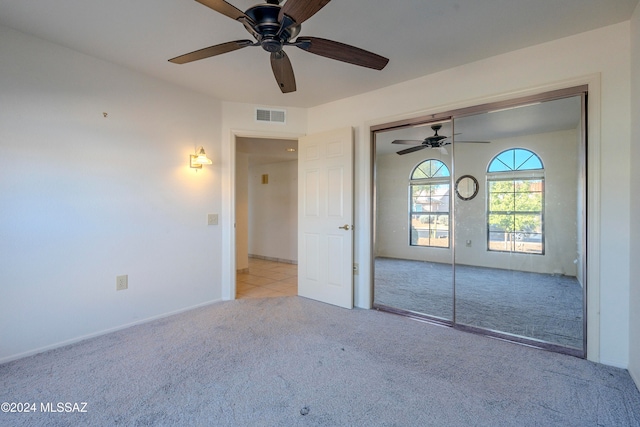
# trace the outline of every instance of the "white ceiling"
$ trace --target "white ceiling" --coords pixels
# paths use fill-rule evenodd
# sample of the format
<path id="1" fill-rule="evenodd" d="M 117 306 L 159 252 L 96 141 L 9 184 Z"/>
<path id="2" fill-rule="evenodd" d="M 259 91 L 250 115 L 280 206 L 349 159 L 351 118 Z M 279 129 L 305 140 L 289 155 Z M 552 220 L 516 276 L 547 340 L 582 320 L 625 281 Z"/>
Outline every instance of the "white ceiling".
<path id="1" fill-rule="evenodd" d="M 275 83 L 269 63 L 269 54 L 258 47 L 251 47 L 189 64 L 177 65 L 166 61 L 175 56 L 227 41 L 251 38 L 241 24 L 192 0 L 0 0 L 0 24 L 31 34 L 67 47 L 224 100 L 277 106 L 310 107 L 365 92 L 495 55 L 616 23 L 629 20 L 638 0 L 335 0 L 302 25 L 301 35 L 326 38 L 360 47 L 389 58 L 389 65 L 382 71 L 371 70 L 317 56 L 293 47 L 286 48 L 296 73 L 297 93 L 282 94 Z M 256 4 L 259 0 L 229 0 L 242 11 Z"/>

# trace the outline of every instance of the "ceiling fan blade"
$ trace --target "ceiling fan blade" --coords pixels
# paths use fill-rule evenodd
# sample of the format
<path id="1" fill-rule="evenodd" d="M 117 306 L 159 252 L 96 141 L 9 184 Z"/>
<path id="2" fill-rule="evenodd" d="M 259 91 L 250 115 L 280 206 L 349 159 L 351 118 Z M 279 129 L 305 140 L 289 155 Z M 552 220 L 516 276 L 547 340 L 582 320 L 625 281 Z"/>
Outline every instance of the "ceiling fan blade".
<path id="1" fill-rule="evenodd" d="M 296 91 L 296 84 L 293 69 L 290 60 L 284 51 L 280 51 L 278 52 L 272 52 L 270 59 L 272 69 L 276 80 L 283 94 L 284 93 L 288 93 Z"/>
<path id="2" fill-rule="evenodd" d="M 423 143 L 425 141 L 421 140 L 395 140 L 391 142 L 393 143 L 391 144 L 396 144 L 415 145 L 419 145 Z"/>
<path id="3" fill-rule="evenodd" d="M 212 9 L 233 19 L 236 20 L 243 17 L 249 19 L 241 10 L 223 0 L 195 0 L 198 2 Z"/>
<path id="4" fill-rule="evenodd" d="M 331 0 L 287 0 L 285 4 L 282 7 L 279 14 L 279 22 L 282 22 L 284 14 L 293 19 L 298 25 L 310 18 L 329 2 Z"/>
<path id="5" fill-rule="evenodd" d="M 455 132 L 453 140 L 451 137 L 446 137 L 447 142 L 446 143 L 450 144 L 452 141 L 456 143 L 490 143 L 490 141 L 467 140 L 462 140 L 454 137 L 457 135 L 461 135 L 463 133 L 456 133 Z"/>
<path id="6" fill-rule="evenodd" d="M 207 58 L 229 52 L 243 48 L 255 44 L 249 40 L 238 40 L 205 48 L 170 59 L 169 62 L 181 64 L 192 62 L 198 60 Z"/>
<path id="7" fill-rule="evenodd" d="M 348 63 L 378 70 L 383 69 L 389 61 L 389 59 L 356 47 L 330 40 L 314 37 L 299 37 L 295 43 L 296 46 L 311 53 Z"/>
<path id="8" fill-rule="evenodd" d="M 426 145 L 418 145 L 420 146 L 411 147 L 397 152 L 398 155 L 402 155 L 417 151 L 421 150 L 429 147 Z"/>

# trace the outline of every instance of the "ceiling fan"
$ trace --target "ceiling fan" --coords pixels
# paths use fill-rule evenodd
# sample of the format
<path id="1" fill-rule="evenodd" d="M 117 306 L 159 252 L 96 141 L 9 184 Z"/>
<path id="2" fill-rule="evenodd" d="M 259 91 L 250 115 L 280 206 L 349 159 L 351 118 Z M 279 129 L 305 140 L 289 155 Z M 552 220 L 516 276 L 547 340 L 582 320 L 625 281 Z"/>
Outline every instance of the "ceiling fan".
<path id="1" fill-rule="evenodd" d="M 294 46 L 311 53 L 336 60 L 377 70 L 383 69 L 389 60 L 381 56 L 353 46 L 334 41 L 316 37 L 299 37 L 293 40 L 300 32 L 302 22 L 307 21 L 331 0 L 288 0 L 281 6 L 279 0 L 266 0 L 266 3 L 256 5 L 243 12 L 224 0 L 195 0 L 218 12 L 242 23 L 247 31 L 254 37 L 255 41 L 246 39 L 227 42 L 202 49 L 170 59 L 171 63 L 182 64 L 222 54 L 250 46 L 260 46 L 271 55 L 270 59 L 273 72 L 282 93 L 294 92 L 296 88 L 295 78 L 291 62 L 282 47 L 286 46 Z"/>
<path id="2" fill-rule="evenodd" d="M 406 154 L 427 148 L 435 148 L 441 150 L 444 154 L 448 154 L 444 146 L 452 144 L 451 138 L 446 136 L 440 135 L 438 133 L 442 126 L 441 124 L 434 124 L 430 128 L 435 132 L 433 136 L 429 136 L 423 140 L 396 140 L 392 141 L 393 144 L 397 144 L 414 145 L 414 146 L 397 152 L 397 154 L 402 155 Z M 489 141 L 464 141 L 456 140 L 456 142 L 471 143 L 489 143 Z"/>

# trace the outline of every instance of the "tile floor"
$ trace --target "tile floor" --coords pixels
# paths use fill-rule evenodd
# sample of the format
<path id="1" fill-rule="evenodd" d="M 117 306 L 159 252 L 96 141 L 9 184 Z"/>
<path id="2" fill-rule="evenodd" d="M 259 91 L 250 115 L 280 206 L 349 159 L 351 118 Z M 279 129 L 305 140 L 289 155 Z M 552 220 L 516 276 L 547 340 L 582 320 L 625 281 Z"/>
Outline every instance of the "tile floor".
<path id="1" fill-rule="evenodd" d="M 259 298 L 289 296 L 294 296 L 298 294 L 297 283 L 297 265 L 277 262 L 254 258 L 249 258 L 249 272 L 237 273 L 236 281 L 237 299 L 248 298 Z"/>

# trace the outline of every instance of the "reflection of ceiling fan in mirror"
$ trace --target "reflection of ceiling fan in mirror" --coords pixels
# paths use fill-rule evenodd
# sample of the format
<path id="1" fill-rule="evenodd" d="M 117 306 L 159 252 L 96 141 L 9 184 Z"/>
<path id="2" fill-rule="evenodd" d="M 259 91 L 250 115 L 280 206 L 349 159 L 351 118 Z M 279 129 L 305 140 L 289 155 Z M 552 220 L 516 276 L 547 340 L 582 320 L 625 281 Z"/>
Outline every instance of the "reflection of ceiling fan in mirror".
<path id="1" fill-rule="evenodd" d="M 236 40 L 216 45 L 185 54 L 169 60 L 171 63 L 182 64 L 211 57 L 250 46 L 260 46 L 269 53 L 273 73 L 282 93 L 294 92 L 296 88 L 295 78 L 291 62 L 282 47 L 287 46 L 294 46 L 311 53 L 332 59 L 377 70 L 383 69 L 390 60 L 381 56 L 347 44 L 316 37 L 299 37 L 293 40 L 300 32 L 302 22 L 310 18 L 331 0 L 287 0 L 282 6 L 280 0 L 268 0 L 264 3 L 254 6 L 243 12 L 224 0 L 195 0 L 222 14 L 240 22 L 255 40 Z"/>
<path id="2" fill-rule="evenodd" d="M 392 141 L 393 144 L 397 144 L 414 145 L 414 146 L 397 152 L 397 154 L 402 155 L 406 154 L 427 148 L 435 148 L 440 150 L 444 154 L 448 154 L 444 146 L 452 143 L 452 139 L 446 136 L 440 135 L 438 133 L 442 126 L 441 124 L 433 124 L 431 127 L 435 134 L 426 138 L 423 140 L 396 140 Z M 463 143 L 489 143 L 489 141 L 461 141 L 456 139 L 456 143 L 462 142 Z"/>

